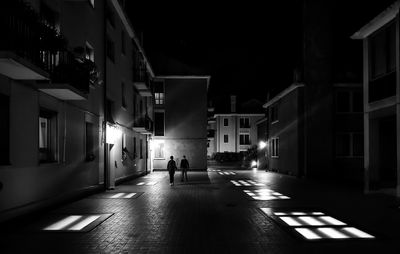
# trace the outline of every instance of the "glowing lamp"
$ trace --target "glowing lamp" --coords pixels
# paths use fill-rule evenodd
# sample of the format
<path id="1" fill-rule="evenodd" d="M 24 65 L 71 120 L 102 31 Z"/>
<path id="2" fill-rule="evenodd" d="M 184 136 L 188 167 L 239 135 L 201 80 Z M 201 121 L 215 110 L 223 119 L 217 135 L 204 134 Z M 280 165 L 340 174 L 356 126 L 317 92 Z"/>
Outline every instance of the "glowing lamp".
<path id="1" fill-rule="evenodd" d="M 267 143 L 263 141 L 260 141 L 259 144 L 259 149 L 264 149 L 267 145 Z"/>
<path id="2" fill-rule="evenodd" d="M 110 144 L 114 144 L 117 139 L 121 136 L 121 132 L 118 128 L 117 126 L 113 125 L 107 124 L 106 129 L 107 136 L 106 141 L 106 143 Z"/>
<path id="3" fill-rule="evenodd" d="M 257 167 L 257 162 L 253 160 L 251 163 L 251 167 L 254 168 L 252 167 Z"/>

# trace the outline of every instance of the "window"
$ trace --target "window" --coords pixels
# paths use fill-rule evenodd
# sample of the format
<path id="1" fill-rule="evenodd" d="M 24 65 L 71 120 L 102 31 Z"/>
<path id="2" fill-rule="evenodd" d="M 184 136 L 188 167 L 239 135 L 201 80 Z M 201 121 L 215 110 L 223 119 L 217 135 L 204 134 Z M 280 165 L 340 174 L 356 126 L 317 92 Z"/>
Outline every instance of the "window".
<path id="1" fill-rule="evenodd" d="M 108 58 L 113 62 L 115 61 L 115 49 L 114 42 L 109 38 L 111 37 L 107 36 L 106 43 L 106 53 Z"/>
<path id="2" fill-rule="evenodd" d="M 274 158 L 278 158 L 279 156 L 279 139 L 277 136 L 276 138 L 272 138 L 271 141 L 271 157 Z"/>
<path id="3" fill-rule="evenodd" d="M 164 122 L 164 112 L 155 112 L 155 119 L 154 123 L 155 129 L 155 136 L 164 136 L 164 131 L 165 133 L 164 127 L 165 129 Z"/>
<path id="4" fill-rule="evenodd" d="M 363 95 L 361 91 L 337 91 L 336 96 L 336 109 L 338 113 L 350 113 L 363 112 Z"/>
<path id="5" fill-rule="evenodd" d="M 4 95 L 0 93 L 0 115 L 1 119 L 0 124 L 0 165 L 8 165 L 9 163 L 9 151 L 10 143 L 9 139 L 10 129 L 10 111 L 9 96 Z"/>
<path id="6" fill-rule="evenodd" d="M 271 115 L 270 117 L 271 119 L 271 123 L 277 122 L 278 120 L 278 108 L 276 104 L 272 106 L 271 107 L 270 109 L 271 113 L 270 111 Z"/>
<path id="7" fill-rule="evenodd" d="M 157 159 L 165 159 L 164 150 L 164 143 L 162 142 L 155 142 L 154 151 L 154 158 Z"/>
<path id="8" fill-rule="evenodd" d="M 86 161 L 93 161 L 95 158 L 95 137 L 96 133 L 94 124 L 89 122 L 86 122 L 86 126 L 85 137 L 85 144 L 86 148 L 85 150 L 86 154 L 85 159 L 86 157 Z"/>
<path id="9" fill-rule="evenodd" d="M 121 31 L 121 52 L 124 56 L 126 53 L 126 48 L 125 35 L 124 31 Z"/>
<path id="10" fill-rule="evenodd" d="M 133 155 L 135 159 L 137 157 L 136 152 L 137 151 L 136 148 L 136 137 L 134 137 L 133 140 Z"/>
<path id="11" fill-rule="evenodd" d="M 243 145 L 250 145 L 250 135 L 248 134 L 240 134 L 240 143 L 238 144 Z"/>
<path id="12" fill-rule="evenodd" d="M 108 4 L 107 5 L 105 11 L 105 15 L 106 19 L 110 25 L 114 28 L 115 28 L 115 18 L 114 14 L 112 10 Z"/>
<path id="13" fill-rule="evenodd" d="M 52 162 L 56 162 L 57 156 L 56 152 L 57 144 L 57 113 L 44 109 L 40 109 L 39 120 L 39 160 L 41 163 Z"/>
<path id="14" fill-rule="evenodd" d="M 94 61 L 94 49 L 89 42 L 86 42 L 85 49 L 85 58 L 92 61 L 93 63 Z"/>
<path id="15" fill-rule="evenodd" d="M 229 141 L 228 135 L 224 135 L 224 143 L 228 143 Z"/>
<path id="16" fill-rule="evenodd" d="M 165 103 L 164 92 L 164 83 L 159 81 L 160 82 L 155 82 L 155 104 L 158 105 L 163 105 Z"/>
<path id="17" fill-rule="evenodd" d="M 126 109 L 127 108 L 125 96 L 126 92 L 125 87 L 125 85 L 122 81 L 121 86 L 121 103 L 122 107 Z"/>
<path id="18" fill-rule="evenodd" d="M 143 159 L 143 141 L 144 140 L 140 139 L 140 143 L 139 146 L 140 144 L 139 148 L 140 150 L 139 149 L 140 153 L 140 159 Z"/>
<path id="19" fill-rule="evenodd" d="M 250 128 L 250 122 L 249 118 L 245 117 L 247 118 L 240 118 L 240 128 Z"/>
<path id="20" fill-rule="evenodd" d="M 362 157 L 363 155 L 363 148 L 364 146 L 363 141 L 364 141 L 363 137 L 363 133 L 337 133 L 336 136 L 336 143 L 335 141 L 336 146 L 335 148 L 337 157 Z"/>
<path id="21" fill-rule="evenodd" d="M 371 54 L 370 70 L 371 80 L 373 80 L 388 74 L 395 71 L 396 61 L 395 57 L 396 55 L 395 49 L 396 33 L 395 27 L 396 29 L 395 21 L 389 25 L 381 30 L 371 37 L 370 42 L 370 56 Z"/>
<path id="22" fill-rule="evenodd" d="M 228 126 L 229 124 L 229 119 L 228 118 L 224 118 L 223 120 L 223 124 L 224 126 Z"/>

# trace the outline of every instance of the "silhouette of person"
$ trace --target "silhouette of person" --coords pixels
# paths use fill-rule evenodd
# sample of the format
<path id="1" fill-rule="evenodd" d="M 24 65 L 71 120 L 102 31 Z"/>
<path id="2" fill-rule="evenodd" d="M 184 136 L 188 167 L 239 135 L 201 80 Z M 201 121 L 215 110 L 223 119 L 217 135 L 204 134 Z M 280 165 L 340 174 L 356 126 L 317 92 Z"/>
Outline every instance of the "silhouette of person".
<path id="1" fill-rule="evenodd" d="M 174 160 L 174 157 L 172 156 L 170 156 L 170 160 L 167 165 L 167 169 L 169 173 L 170 179 L 170 185 L 173 186 L 174 184 L 174 175 L 177 168 L 176 164 Z"/>
<path id="2" fill-rule="evenodd" d="M 188 160 L 187 160 L 185 155 L 184 154 L 182 161 L 181 159 L 180 167 L 182 172 L 181 179 L 182 183 L 184 180 L 185 177 L 186 181 L 188 181 L 187 172 L 189 168 L 189 164 Z"/>

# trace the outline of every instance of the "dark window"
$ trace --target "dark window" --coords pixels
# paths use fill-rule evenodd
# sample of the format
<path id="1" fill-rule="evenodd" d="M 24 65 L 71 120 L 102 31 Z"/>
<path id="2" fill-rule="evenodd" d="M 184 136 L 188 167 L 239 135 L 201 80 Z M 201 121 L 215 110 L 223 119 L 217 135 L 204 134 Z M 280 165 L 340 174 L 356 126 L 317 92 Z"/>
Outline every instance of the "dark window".
<path id="1" fill-rule="evenodd" d="M 135 159 L 137 156 L 136 151 L 137 153 L 136 146 L 136 137 L 134 137 L 133 140 L 133 155 Z"/>
<path id="2" fill-rule="evenodd" d="M 279 138 L 272 138 L 271 141 L 271 156 L 273 157 L 277 157 L 275 158 L 279 157 Z"/>
<path id="3" fill-rule="evenodd" d="M 121 83 L 121 97 L 122 107 L 127 108 L 125 96 L 126 92 L 125 85 L 124 83 Z"/>
<path id="4" fill-rule="evenodd" d="M 121 53 L 125 55 L 126 53 L 126 48 L 125 35 L 124 31 L 121 31 Z"/>
<path id="5" fill-rule="evenodd" d="M 39 161 L 42 163 L 51 162 L 55 162 L 57 158 L 57 113 L 44 109 L 40 109 L 39 120 Z"/>
<path id="6" fill-rule="evenodd" d="M 277 105 L 273 105 L 273 107 L 272 105 L 270 109 L 271 111 L 271 123 L 274 122 L 278 121 L 278 109 Z"/>
<path id="7" fill-rule="evenodd" d="M 111 39 L 111 38 L 107 36 L 106 45 L 106 53 L 108 58 L 113 62 L 115 61 L 115 48 L 114 43 Z"/>
<path id="8" fill-rule="evenodd" d="M 86 138 L 85 142 L 86 148 L 86 161 L 93 161 L 95 158 L 95 137 L 96 133 L 94 124 L 90 123 L 91 122 L 86 122 L 86 133 L 85 138 Z"/>
<path id="9" fill-rule="evenodd" d="M 354 133 L 353 136 L 353 156 L 363 156 L 364 152 L 364 140 L 363 133 Z"/>
<path id="10" fill-rule="evenodd" d="M 9 147 L 10 143 L 9 139 L 10 127 L 10 119 L 9 96 L 4 95 L 0 93 L 0 115 L 1 119 L 0 124 L 0 165 L 7 165 L 10 163 L 9 160 Z"/>
<path id="11" fill-rule="evenodd" d="M 140 139 L 140 148 L 139 146 L 140 152 L 140 159 L 144 158 L 143 157 L 143 141 L 144 140 Z"/>
<path id="12" fill-rule="evenodd" d="M 395 23 L 390 24 L 390 25 L 373 35 L 370 40 L 370 46 L 371 62 L 370 66 L 371 72 L 371 79 L 375 79 L 394 71 L 396 66 L 395 59 L 395 42 L 396 40 Z"/>
<path id="13" fill-rule="evenodd" d="M 351 155 L 350 152 L 351 137 L 349 133 L 338 133 L 336 136 L 336 155 L 339 156 L 343 157 L 347 157 Z"/>
<path id="14" fill-rule="evenodd" d="M 114 28 L 115 28 L 115 17 L 113 11 L 112 12 L 110 5 L 109 7 L 107 3 L 105 14 L 106 19 L 110 25 Z"/>
<path id="15" fill-rule="evenodd" d="M 353 112 L 363 112 L 363 93 L 360 91 L 355 91 L 351 94 L 353 95 Z"/>
<path id="16" fill-rule="evenodd" d="M 240 134 L 240 145 L 250 145 L 250 135 L 248 134 Z"/>
<path id="17" fill-rule="evenodd" d="M 155 136 L 164 136 L 164 112 L 155 112 L 155 123 L 154 121 L 155 129 Z"/>
<path id="18" fill-rule="evenodd" d="M 229 141 L 228 135 L 224 135 L 224 143 L 228 143 Z"/>
<path id="19" fill-rule="evenodd" d="M 338 91 L 337 94 L 337 112 L 343 112 L 341 113 L 347 112 L 351 112 L 350 105 L 351 105 L 350 98 L 350 92 L 348 91 Z"/>
<path id="20" fill-rule="evenodd" d="M 229 119 L 228 118 L 224 118 L 223 120 L 224 126 L 228 126 L 229 124 L 229 120 L 228 122 Z"/>
<path id="21" fill-rule="evenodd" d="M 240 128 L 250 128 L 250 122 L 249 118 L 240 118 Z"/>

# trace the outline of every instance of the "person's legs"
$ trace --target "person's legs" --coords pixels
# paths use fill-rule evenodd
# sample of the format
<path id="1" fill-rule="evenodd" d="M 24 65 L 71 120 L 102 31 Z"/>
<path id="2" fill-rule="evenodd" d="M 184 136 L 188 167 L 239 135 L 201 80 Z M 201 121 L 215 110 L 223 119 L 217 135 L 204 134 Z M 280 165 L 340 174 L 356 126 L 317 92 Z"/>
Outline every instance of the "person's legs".
<path id="1" fill-rule="evenodd" d="M 185 176 L 187 182 L 188 181 L 187 170 L 186 168 L 184 172 Z"/>
<path id="2" fill-rule="evenodd" d="M 184 177 L 185 171 L 182 167 L 181 172 L 181 182 L 183 182 L 184 181 Z"/>
<path id="3" fill-rule="evenodd" d="M 169 173 L 170 179 L 170 185 L 172 185 L 173 184 L 174 176 L 172 173 Z"/>

